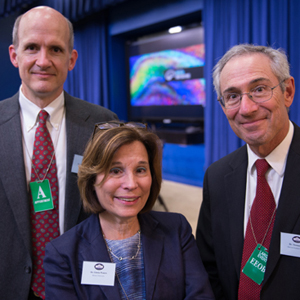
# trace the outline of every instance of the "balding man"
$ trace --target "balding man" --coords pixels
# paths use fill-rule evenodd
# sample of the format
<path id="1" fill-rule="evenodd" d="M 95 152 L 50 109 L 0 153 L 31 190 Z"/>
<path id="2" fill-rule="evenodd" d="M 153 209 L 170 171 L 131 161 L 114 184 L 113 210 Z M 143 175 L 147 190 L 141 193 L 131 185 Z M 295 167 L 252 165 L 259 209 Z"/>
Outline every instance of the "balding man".
<path id="1" fill-rule="evenodd" d="M 0 102 L 0 205 L 1 209 L 0 228 L 0 266 L 0 294 L 2 299 L 16 299 L 21 300 L 45 298 L 43 265 L 44 247 L 48 241 L 61 234 L 86 218 L 82 210 L 77 184 L 77 167 L 86 144 L 93 131 L 95 123 L 118 118 L 115 114 L 104 108 L 73 97 L 66 93 L 63 88 L 68 72 L 74 69 L 78 54 L 73 48 L 74 37 L 72 25 L 63 15 L 50 7 L 35 7 L 19 17 L 15 23 L 13 31 L 13 44 L 9 46 L 9 53 L 12 64 L 19 69 L 21 84 L 19 91 L 12 97 Z"/>

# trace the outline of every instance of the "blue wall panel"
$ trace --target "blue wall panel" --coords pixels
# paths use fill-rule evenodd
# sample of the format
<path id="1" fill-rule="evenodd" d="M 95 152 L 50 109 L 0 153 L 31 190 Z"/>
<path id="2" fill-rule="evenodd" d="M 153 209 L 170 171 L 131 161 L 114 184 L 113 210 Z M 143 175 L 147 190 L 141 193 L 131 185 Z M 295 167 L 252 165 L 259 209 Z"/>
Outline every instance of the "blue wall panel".
<path id="1" fill-rule="evenodd" d="M 189 145 L 164 144 L 163 153 L 163 168 L 162 166 L 163 174 L 163 179 L 179 182 L 183 183 L 202 187 L 203 185 L 204 170 L 205 158 L 205 144 Z"/>
<path id="2" fill-rule="evenodd" d="M 8 47 L 12 42 L 12 30 L 16 15 L 12 15 L 5 18 L 1 18 L 0 21 L 1 34 L 0 39 L 0 55 L 1 59 L 0 84 L 1 88 L 0 89 L 0 101 L 15 94 L 18 90 L 21 82 L 19 77 L 18 70 L 11 63 L 9 57 Z"/>

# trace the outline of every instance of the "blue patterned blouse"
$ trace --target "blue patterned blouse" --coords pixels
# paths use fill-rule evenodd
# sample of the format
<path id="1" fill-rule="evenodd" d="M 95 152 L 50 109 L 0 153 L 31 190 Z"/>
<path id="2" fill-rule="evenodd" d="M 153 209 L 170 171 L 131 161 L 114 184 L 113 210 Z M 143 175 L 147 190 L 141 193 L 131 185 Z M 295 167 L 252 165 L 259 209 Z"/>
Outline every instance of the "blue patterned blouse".
<path id="1" fill-rule="evenodd" d="M 142 300 L 146 299 L 145 284 L 144 266 L 143 257 L 142 242 L 140 245 L 140 249 L 136 257 L 134 259 L 130 259 L 135 256 L 137 252 L 137 246 L 139 242 L 139 233 L 136 233 L 135 235 L 129 238 L 121 240 L 110 240 L 106 239 L 107 245 L 111 250 L 110 255 L 112 262 L 116 263 L 116 275 L 115 282 L 118 286 L 120 294 L 123 300 L 131 299 L 137 299 Z M 116 257 L 122 257 L 122 260 L 120 260 Z"/>

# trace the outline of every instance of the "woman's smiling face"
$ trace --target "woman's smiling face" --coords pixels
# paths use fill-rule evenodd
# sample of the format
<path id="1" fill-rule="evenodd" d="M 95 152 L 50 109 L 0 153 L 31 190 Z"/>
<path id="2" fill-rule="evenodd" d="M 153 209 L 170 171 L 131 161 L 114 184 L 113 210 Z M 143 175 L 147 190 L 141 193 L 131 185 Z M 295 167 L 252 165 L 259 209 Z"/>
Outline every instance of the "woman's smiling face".
<path id="1" fill-rule="evenodd" d="M 97 175 L 95 185 L 96 194 L 101 205 L 106 210 L 102 213 L 113 219 L 125 219 L 136 218 L 138 213 L 143 209 L 148 199 L 152 182 L 152 178 L 149 163 L 148 153 L 144 145 L 139 141 L 131 142 L 133 143 L 122 145 L 114 155 L 108 177 L 101 183 L 104 177 L 103 173 Z"/>

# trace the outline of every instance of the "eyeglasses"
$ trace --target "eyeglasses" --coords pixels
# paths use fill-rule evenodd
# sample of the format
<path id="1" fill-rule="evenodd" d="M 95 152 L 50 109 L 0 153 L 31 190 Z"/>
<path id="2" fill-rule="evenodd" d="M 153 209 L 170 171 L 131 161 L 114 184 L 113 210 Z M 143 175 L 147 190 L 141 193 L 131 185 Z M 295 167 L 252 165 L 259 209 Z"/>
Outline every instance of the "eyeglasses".
<path id="1" fill-rule="evenodd" d="M 224 108 L 229 109 L 237 108 L 240 105 L 242 98 L 243 95 L 247 95 L 252 101 L 258 104 L 261 103 L 265 102 L 271 99 L 273 95 L 273 90 L 277 87 L 283 82 L 286 80 L 284 80 L 272 88 L 266 85 L 259 85 L 252 89 L 247 93 L 236 93 L 224 92 L 224 94 L 218 100 Z"/>
<path id="2" fill-rule="evenodd" d="M 112 128 L 125 127 L 134 128 L 138 128 L 147 129 L 147 125 L 146 123 L 134 122 L 124 122 L 126 123 L 119 122 L 115 122 L 111 121 L 113 122 L 102 122 L 95 124 L 94 133 L 93 131 L 92 140 L 94 137 L 95 133 L 99 130 L 107 130 Z"/>

